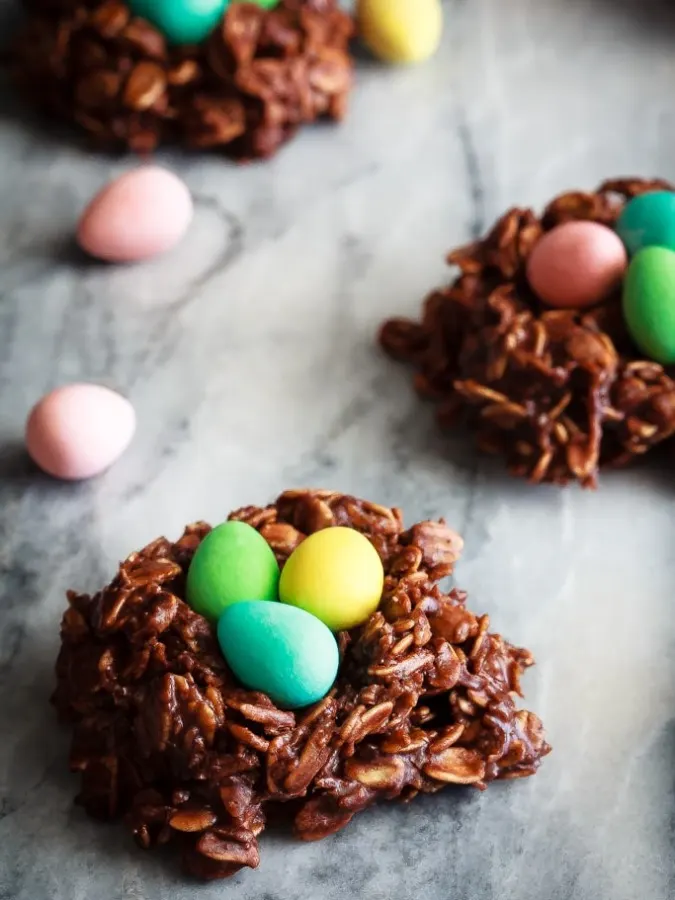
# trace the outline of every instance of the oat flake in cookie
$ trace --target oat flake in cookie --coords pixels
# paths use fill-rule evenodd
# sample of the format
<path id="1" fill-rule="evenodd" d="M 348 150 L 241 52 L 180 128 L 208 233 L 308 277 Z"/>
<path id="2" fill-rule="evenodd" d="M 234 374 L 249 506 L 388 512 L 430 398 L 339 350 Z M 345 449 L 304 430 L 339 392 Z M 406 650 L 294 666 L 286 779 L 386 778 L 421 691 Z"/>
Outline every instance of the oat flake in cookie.
<path id="1" fill-rule="evenodd" d="M 141 153 L 151 152 L 160 144 L 171 142 L 198 149 L 214 149 L 239 159 L 270 157 L 302 126 L 322 118 L 336 120 L 344 118 L 352 83 L 352 63 L 348 48 L 354 25 L 350 16 L 339 8 L 337 0 L 283 0 L 271 10 L 247 1 L 232 3 L 215 29 L 202 42 L 192 45 L 171 46 L 159 29 L 132 12 L 122 0 L 22 0 L 28 14 L 26 25 L 15 41 L 10 60 L 13 81 L 27 100 L 50 116 L 78 125 L 101 147 L 119 146 Z"/>
<path id="2" fill-rule="evenodd" d="M 614 228 L 627 200 L 650 191 L 673 190 L 664 180 L 618 179 L 604 182 L 596 192 L 570 192 L 553 199 L 540 217 L 529 209 L 514 208 L 504 215 L 485 238 L 451 252 L 447 260 L 461 271 L 454 282 L 427 297 L 419 320 L 393 319 L 383 324 L 379 340 L 390 355 L 414 366 L 416 391 L 436 404 L 439 421 L 444 427 L 463 423 L 474 432 L 480 449 L 504 457 L 511 472 L 535 482 L 547 481 L 562 484 L 576 479 L 585 486 L 596 486 L 599 467 L 629 464 L 675 433 L 675 373 L 646 356 L 630 337 L 622 313 L 621 284 L 598 304 L 587 309 L 548 309 L 535 294 L 526 278 L 527 260 L 542 235 L 564 223 L 583 220 Z"/>
<path id="3" fill-rule="evenodd" d="M 184 602 L 186 572 L 197 547 L 209 531 L 207 524 L 190 525 L 176 544 L 162 538 L 127 559 L 110 585 L 91 597 L 71 592 L 63 623 L 54 702 L 62 720 L 74 728 L 69 764 L 81 777 L 78 801 L 92 817 L 122 817 L 142 848 L 171 843 L 180 852 L 186 872 L 205 879 L 226 877 L 259 862 L 258 836 L 264 830 L 267 807 L 287 812 L 299 840 L 324 839 L 348 824 L 354 815 L 379 800 L 407 800 L 455 784 L 484 787 L 493 780 L 532 776 L 549 750 L 537 715 L 516 707 L 522 673 L 534 662 L 529 651 L 512 646 L 489 629 L 489 618 L 468 612 L 464 591 L 443 592 L 437 583 L 452 571 L 462 549 L 461 538 L 441 522 L 422 522 L 405 529 L 400 511 L 328 491 L 288 491 L 268 508 L 245 507 L 230 516 L 259 530 L 282 565 L 307 535 L 331 525 L 352 528 L 367 536 L 381 557 L 386 577 L 380 607 L 361 627 L 337 635 L 341 661 L 334 689 L 313 707 L 293 712 L 279 709 L 266 695 L 241 688 L 226 667 L 212 626 Z"/>

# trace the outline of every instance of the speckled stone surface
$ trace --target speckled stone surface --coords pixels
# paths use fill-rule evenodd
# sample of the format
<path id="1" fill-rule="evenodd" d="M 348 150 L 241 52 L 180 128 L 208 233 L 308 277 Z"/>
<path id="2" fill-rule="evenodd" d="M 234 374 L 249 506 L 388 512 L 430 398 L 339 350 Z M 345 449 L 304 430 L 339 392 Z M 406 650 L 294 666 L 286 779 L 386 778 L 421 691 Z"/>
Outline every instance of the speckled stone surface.
<path id="1" fill-rule="evenodd" d="M 597 493 L 524 486 L 433 427 L 432 412 L 413 397 L 407 374 L 377 352 L 373 337 L 379 321 L 391 313 L 414 313 L 424 292 L 445 278 L 444 251 L 480 232 L 512 202 L 540 204 L 566 187 L 591 186 L 609 174 L 675 175 L 675 19 L 664 4 L 602 0 L 457 0 L 448 3 L 444 45 L 431 65 L 402 71 L 362 63 L 351 116 L 342 128 L 310 129 L 269 164 L 237 168 L 215 157 L 161 156 L 186 179 L 197 200 L 196 224 L 184 244 L 169 257 L 129 269 L 85 263 L 69 245 L 78 212 L 97 187 L 132 162 L 88 155 L 67 132 L 42 128 L 4 92 L 0 106 L 0 899 L 9 900 L 344 900 L 667 900 L 675 895 L 675 505 L 675 467 L 606 475 Z M 410 805 L 372 809 L 335 838 L 310 846 L 279 834 L 264 836 L 260 869 L 205 888 L 183 880 L 172 858 L 141 853 L 120 827 L 95 825 L 71 804 L 77 781 L 66 769 L 67 734 L 57 727 L 48 702 L 65 588 L 94 589 L 109 579 L 119 558 L 161 533 L 176 537 L 187 520 L 218 520 L 238 504 L 270 500 L 285 486 L 329 486 L 403 507 L 408 521 L 441 514 L 464 534 L 467 549 L 456 580 L 470 591 L 472 609 L 489 612 L 495 629 L 533 649 L 540 664 L 526 676 L 527 703 L 541 714 L 555 749 L 536 778 L 477 792 L 460 788 Z M 21 453 L 23 420 L 34 399 L 57 384 L 76 379 L 100 381 L 129 395 L 138 412 L 139 430 L 131 450 L 107 476 L 77 487 L 36 475 Z"/>

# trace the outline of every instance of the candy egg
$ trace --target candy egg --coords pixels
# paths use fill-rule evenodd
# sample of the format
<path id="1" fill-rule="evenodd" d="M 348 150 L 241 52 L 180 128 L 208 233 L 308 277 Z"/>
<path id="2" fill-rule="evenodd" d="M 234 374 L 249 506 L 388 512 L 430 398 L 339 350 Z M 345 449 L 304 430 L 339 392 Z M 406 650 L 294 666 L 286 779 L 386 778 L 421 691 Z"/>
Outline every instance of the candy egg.
<path id="1" fill-rule="evenodd" d="M 382 60 L 394 63 L 411 63 L 424 61 L 435 53 L 440 43 L 443 24 L 443 16 L 440 0 L 358 0 L 356 10 L 357 24 L 360 35 L 373 54 Z"/>
<path id="2" fill-rule="evenodd" d="M 617 222 L 616 229 L 631 255 L 648 246 L 660 246 L 675 250 L 675 193 L 670 191 L 653 191 L 636 197 L 626 204 Z"/>
<path id="3" fill-rule="evenodd" d="M 197 612 L 213 622 L 217 621 L 227 607 L 246 600 L 276 601 L 279 581 L 279 568 L 273 552 L 266 540 L 251 526 L 244 522 L 228 521 L 214 528 L 199 545 L 188 570 L 186 589 L 187 602 Z"/>
<path id="4" fill-rule="evenodd" d="M 330 689 L 338 672 L 339 654 L 336 640 L 328 628 L 314 616 L 298 608 L 260 601 L 249 601 L 230 606 L 219 619 L 217 630 L 218 638 L 223 655 L 236 677 L 248 688 L 264 692 L 279 706 L 294 709 L 319 701 Z"/>
<path id="5" fill-rule="evenodd" d="M 184 235 L 192 219 L 193 209 L 191 196 L 186 186 L 176 175 L 160 167 L 147 165 L 133 170 L 112 181 L 97 194 L 82 214 L 77 230 L 77 240 L 82 249 L 93 256 L 111 262 L 130 262 L 146 259 L 167 251 L 177 244 Z"/>
<path id="6" fill-rule="evenodd" d="M 26 446 L 31 457 L 40 468 L 55 477 L 70 480 L 81 480 L 97 475 L 113 464 L 129 445 L 135 430 L 135 412 L 128 400 L 108 388 L 93 384 L 72 384 L 57 389 L 43 397 L 33 408 L 28 417 L 26 428 Z"/>
<path id="7" fill-rule="evenodd" d="M 335 527 L 316 532 L 304 540 L 289 557 L 282 571 L 279 587 L 280 600 L 284 603 L 299 607 L 315 615 L 333 631 L 350 629 L 362 623 L 377 609 L 382 595 L 384 576 L 382 563 L 376 550 L 365 536 L 351 528 Z"/>
<path id="8" fill-rule="evenodd" d="M 156 27 L 166 38 L 170 44 L 194 44 L 203 42 L 222 18 L 230 0 L 130 0 L 129 5 L 134 15 L 144 18 Z"/>
<path id="9" fill-rule="evenodd" d="M 527 262 L 526 273 L 531 288 L 545 304 L 558 308 L 582 308 L 594 305 L 603 300 L 621 282 L 627 263 L 626 252 L 621 240 L 612 230 L 601 224 L 587 221 L 574 221 L 559 225 L 543 235 L 534 245 Z"/>
<path id="10" fill-rule="evenodd" d="M 664 247 L 648 247 L 639 251 L 632 260 L 624 283 L 623 300 L 624 318 L 628 329 L 637 346 L 650 358 L 662 364 L 675 364 L 675 252 Z"/>

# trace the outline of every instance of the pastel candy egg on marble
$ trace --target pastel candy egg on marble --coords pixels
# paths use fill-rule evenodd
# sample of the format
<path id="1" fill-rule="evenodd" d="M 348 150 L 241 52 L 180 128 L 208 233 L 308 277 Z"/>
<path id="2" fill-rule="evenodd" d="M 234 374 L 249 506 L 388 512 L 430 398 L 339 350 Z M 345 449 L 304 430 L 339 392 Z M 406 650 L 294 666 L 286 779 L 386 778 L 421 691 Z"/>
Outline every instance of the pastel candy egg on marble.
<path id="1" fill-rule="evenodd" d="M 651 246 L 638 251 L 632 260 L 624 283 L 623 298 L 623 313 L 628 330 L 637 346 L 651 359 L 662 364 L 675 364 L 675 251 L 659 246 Z"/>
<path id="2" fill-rule="evenodd" d="M 338 671 L 339 655 L 336 641 L 330 630 L 314 616 L 304 610 L 283 604 L 260 601 L 250 601 L 235 604 L 226 609 L 218 622 L 217 633 L 222 653 L 234 674 L 242 684 L 251 689 L 264 692 L 279 706 L 291 709 L 304 707 L 319 700 L 326 695 L 332 686 Z"/>
<path id="3" fill-rule="evenodd" d="M 362 40 L 376 57 L 391 63 L 410 63 L 421 62 L 431 57 L 437 50 L 442 36 L 443 16 L 440 0 L 358 0 L 356 8 L 357 27 Z"/>
<path id="4" fill-rule="evenodd" d="M 271 547 L 256 529 L 244 522 L 228 521 L 218 526 L 208 533 L 197 548 L 188 570 L 186 589 L 187 602 L 197 612 L 215 623 L 225 610 L 233 604 L 254 599 L 260 601 L 276 601 L 278 597 L 279 567 Z"/>
<path id="5" fill-rule="evenodd" d="M 103 386 L 81 383 L 61 387 L 44 396 L 33 408 L 28 417 L 26 428 L 26 445 L 29 455 L 42 470 L 55 477 L 68 480 L 82 480 L 100 474 L 118 459 L 132 440 L 136 422 L 134 410 L 130 402 L 119 394 Z"/>
<path id="6" fill-rule="evenodd" d="M 98 193 L 86 208 L 80 219 L 77 229 L 77 239 L 81 248 L 94 257 L 111 262 L 132 262 L 147 259 L 170 250 L 178 243 L 187 231 L 193 215 L 192 199 L 186 186 L 176 175 L 162 167 L 147 165 L 133 170 L 112 181 Z"/>
<path id="7" fill-rule="evenodd" d="M 203 42 L 222 18 L 230 0 L 130 0 L 129 6 L 135 15 L 145 19 L 155 26 L 171 44 L 194 44 Z"/>
<path id="8" fill-rule="evenodd" d="M 334 632 L 350 629 L 364 622 L 377 608 L 380 602 L 384 583 L 384 571 L 379 555 L 368 539 L 358 531 L 344 527 L 332 527 L 314 533 L 308 537 L 293 551 L 282 571 L 279 587 L 280 601 L 308 611 L 318 618 Z"/>
<path id="9" fill-rule="evenodd" d="M 648 246 L 659 246 L 675 250 L 675 193 L 670 191 L 654 191 L 637 196 L 626 204 L 617 222 L 616 229 L 631 255 Z"/>
<path id="10" fill-rule="evenodd" d="M 600 302 L 619 285 L 626 269 L 627 259 L 625 247 L 616 233 L 600 223 L 585 221 L 572 221 L 558 226 L 545 233 L 532 248 L 526 267 L 527 278 L 531 288 L 543 303 L 555 308 L 572 309 L 592 306 Z"/>

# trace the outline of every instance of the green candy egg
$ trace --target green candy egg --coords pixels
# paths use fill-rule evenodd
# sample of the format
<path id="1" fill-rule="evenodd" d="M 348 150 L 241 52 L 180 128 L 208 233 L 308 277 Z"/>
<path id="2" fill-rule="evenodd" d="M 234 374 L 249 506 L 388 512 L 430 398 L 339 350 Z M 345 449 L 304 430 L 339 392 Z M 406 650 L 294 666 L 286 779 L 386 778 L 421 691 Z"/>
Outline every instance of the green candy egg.
<path id="1" fill-rule="evenodd" d="M 230 0 L 130 0 L 129 6 L 133 14 L 147 20 L 161 32 L 170 44 L 194 44 L 203 42 L 222 18 Z"/>
<path id="2" fill-rule="evenodd" d="M 236 678 L 248 688 L 266 693 L 278 706 L 291 709 L 301 708 L 317 701 L 326 695 L 333 684 L 338 670 L 339 654 L 335 638 L 327 627 L 310 613 L 298 608 L 275 603 L 250 601 L 236 604 L 225 610 L 218 623 L 217 633 L 222 653 Z"/>
<path id="3" fill-rule="evenodd" d="M 637 196 L 626 205 L 617 221 L 616 230 L 631 255 L 646 247 L 653 246 L 664 247 L 675 250 L 675 192 L 667 191 L 654 191 Z"/>
<path id="4" fill-rule="evenodd" d="M 251 526 L 243 522 L 229 521 L 216 527 L 203 539 L 194 556 L 188 571 L 186 590 L 187 603 L 197 612 L 213 622 L 217 621 L 225 609 L 232 605 L 254 598 L 261 601 L 276 601 L 279 581 L 279 568 L 273 552 L 263 537 Z"/>
<path id="5" fill-rule="evenodd" d="M 675 364 L 675 251 L 662 247 L 652 246 L 639 251 L 631 262 L 624 282 L 623 299 L 623 309 L 626 325 L 637 346 L 650 358 L 662 364 Z"/>

